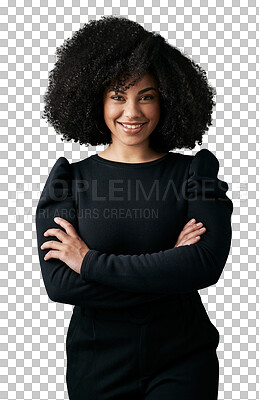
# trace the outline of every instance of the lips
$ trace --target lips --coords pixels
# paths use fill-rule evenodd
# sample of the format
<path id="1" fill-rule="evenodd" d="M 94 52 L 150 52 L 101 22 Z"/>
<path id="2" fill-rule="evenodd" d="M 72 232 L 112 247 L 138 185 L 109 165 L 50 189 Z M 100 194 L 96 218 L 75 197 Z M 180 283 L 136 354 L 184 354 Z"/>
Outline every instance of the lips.
<path id="1" fill-rule="evenodd" d="M 133 135 L 137 134 L 141 131 L 142 131 L 143 126 L 147 123 L 145 123 L 137 124 L 140 125 L 138 128 L 129 128 L 125 127 L 122 123 L 118 122 L 121 126 L 123 131 L 127 134 L 129 135 Z"/>
<path id="2" fill-rule="evenodd" d="M 141 125 L 141 126 L 145 124 L 147 122 L 141 123 L 124 123 L 118 122 L 119 124 L 124 125 Z"/>

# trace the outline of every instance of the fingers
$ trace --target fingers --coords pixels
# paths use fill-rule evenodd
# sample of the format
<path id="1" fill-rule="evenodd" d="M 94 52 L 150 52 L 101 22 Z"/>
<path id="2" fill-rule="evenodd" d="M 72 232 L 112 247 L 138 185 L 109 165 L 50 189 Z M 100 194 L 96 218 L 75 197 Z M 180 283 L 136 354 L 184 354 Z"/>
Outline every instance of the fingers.
<path id="1" fill-rule="evenodd" d="M 186 222 L 186 224 L 183 228 L 183 230 L 187 229 L 191 227 L 195 224 L 196 220 L 195 219 L 191 219 L 190 222 L 189 220 L 187 224 Z"/>
<path id="2" fill-rule="evenodd" d="M 64 219 L 59 217 L 55 217 L 54 220 L 55 222 L 64 228 L 66 232 L 63 231 L 63 230 L 56 228 L 51 228 L 44 232 L 44 236 L 56 236 L 59 240 L 64 241 L 66 238 L 67 234 L 70 236 L 75 237 L 79 236 L 78 235 L 73 225 Z"/>
<path id="3" fill-rule="evenodd" d="M 52 228 L 48 229 L 48 230 L 44 232 L 44 236 L 56 236 L 59 240 L 64 241 L 67 235 L 65 232 L 60 229 L 56 228 Z"/>
<path id="4" fill-rule="evenodd" d="M 56 217 L 55 216 L 54 221 L 65 229 L 66 233 L 70 235 L 71 236 L 78 236 L 77 232 L 73 225 L 66 220 L 60 217 Z"/>
<path id="5" fill-rule="evenodd" d="M 182 231 L 184 234 L 185 235 L 194 231 L 198 230 L 203 233 L 204 232 L 206 228 L 204 227 L 202 222 L 194 223 L 196 222 L 190 223 L 190 220 L 184 227 Z M 191 221 L 193 221 L 192 219 Z"/>
<path id="6" fill-rule="evenodd" d="M 194 238 L 203 234 L 204 232 L 205 234 L 206 229 L 200 221 L 199 223 L 195 224 L 191 227 L 185 230 L 184 234 L 185 240 L 188 240 Z"/>
<path id="7" fill-rule="evenodd" d="M 52 258 L 60 259 L 60 254 L 62 254 L 58 251 L 54 251 L 53 250 L 49 251 L 44 257 L 45 262 L 46 261 Z"/>
<path id="8" fill-rule="evenodd" d="M 179 236 L 177 242 L 176 247 L 180 245 L 189 245 L 195 243 L 197 243 L 200 239 L 201 235 L 205 233 L 206 232 L 206 228 L 202 226 L 204 224 L 201 222 L 195 223 L 195 219 L 193 219 L 187 223 L 184 227 Z"/>
<path id="9" fill-rule="evenodd" d="M 49 248 L 55 249 L 57 250 L 61 250 L 62 248 L 63 243 L 62 243 L 55 241 L 48 241 L 44 242 L 41 246 L 42 251 L 43 250 Z"/>
<path id="10" fill-rule="evenodd" d="M 196 243 L 200 240 L 200 236 L 195 236 L 193 237 L 192 237 L 185 241 L 184 244 L 188 244 L 188 245 Z"/>
<path id="11" fill-rule="evenodd" d="M 60 250 L 62 250 L 62 245 L 64 244 L 56 241 L 46 241 L 48 242 L 44 242 L 41 246 L 41 250 L 45 250 L 48 248 L 55 249 L 49 251 L 45 254 L 44 259 L 46 261 L 51 258 L 59 258 L 60 254 Z M 56 250 L 58 251 L 53 251 Z"/>

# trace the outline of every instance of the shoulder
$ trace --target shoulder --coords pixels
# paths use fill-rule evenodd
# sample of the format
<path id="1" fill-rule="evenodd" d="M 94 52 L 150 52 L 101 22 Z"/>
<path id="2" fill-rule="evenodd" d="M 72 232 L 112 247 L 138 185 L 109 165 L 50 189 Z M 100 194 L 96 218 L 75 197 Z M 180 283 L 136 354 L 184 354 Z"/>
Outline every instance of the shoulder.
<path id="1" fill-rule="evenodd" d="M 55 193 L 65 189 L 66 191 L 71 185 L 71 180 L 72 182 L 71 173 L 71 165 L 68 160 L 64 157 L 62 156 L 57 159 L 54 164 L 51 168 L 43 189 L 43 193 L 48 193 L 48 194 L 52 193 L 55 194 Z"/>
<path id="2" fill-rule="evenodd" d="M 70 162 L 66 157 L 62 156 L 58 158 L 54 164 L 51 169 L 51 172 L 60 172 L 62 171 L 71 172 L 75 169 L 85 165 L 85 164 L 89 163 L 90 157 L 74 162 Z"/>
<path id="3" fill-rule="evenodd" d="M 198 176 L 211 177 L 216 178 L 219 170 L 219 162 L 217 158 L 210 150 L 206 149 L 200 149 L 195 155 L 189 156 L 188 157 L 189 173 L 196 176 L 197 178 Z"/>
<path id="4" fill-rule="evenodd" d="M 52 167 L 50 171 L 48 180 L 51 179 L 60 178 L 60 179 L 69 177 L 71 173 L 71 165 L 69 161 L 63 156 L 58 158 Z"/>
<path id="5" fill-rule="evenodd" d="M 201 164 L 204 163 L 208 162 L 212 162 L 214 166 L 218 166 L 219 164 L 219 162 L 216 156 L 209 150 L 204 148 L 204 149 L 199 150 L 193 157 L 193 161 L 194 163 L 196 162 Z"/>
<path id="6" fill-rule="evenodd" d="M 209 150 L 204 148 L 200 150 L 194 155 L 190 155 L 184 154 L 177 152 L 169 152 L 172 161 L 176 161 L 179 166 L 181 165 L 187 169 L 194 170 L 198 172 L 205 172 L 207 169 L 207 173 L 217 174 L 219 167 L 219 162 L 216 156 Z"/>
<path id="7" fill-rule="evenodd" d="M 62 156 L 60 157 L 59 157 L 51 168 L 49 175 L 49 177 L 61 177 L 74 179 L 75 177 L 80 176 L 80 171 L 84 174 L 88 171 L 92 169 L 90 168 L 91 164 L 91 157 L 88 157 L 84 159 L 74 162 L 70 162 L 66 157 Z"/>
<path id="8" fill-rule="evenodd" d="M 227 182 L 218 178 L 219 162 L 216 156 L 210 151 L 206 149 L 202 149 L 193 156 L 191 156 L 189 167 L 189 172 L 187 182 L 187 190 L 189 194 L 195 193 L 201 194 L 205 196 L 204 198 L 208 197 L 212 198 L 212 197 L 226 200 L 230 207 L 233 209 L 233 205 L 231 200 L 226 196 L 226 192 L 228 191 L 229 187 Z"/>
<path id="9" fill-rule="evenodd" d="M 70 163 L 66 157 L 62 156 L 58 158 L 53 165 L 51 171 L 54 170 L 55 170 L 61 167 L 62 168 L 69 168 Z"/>

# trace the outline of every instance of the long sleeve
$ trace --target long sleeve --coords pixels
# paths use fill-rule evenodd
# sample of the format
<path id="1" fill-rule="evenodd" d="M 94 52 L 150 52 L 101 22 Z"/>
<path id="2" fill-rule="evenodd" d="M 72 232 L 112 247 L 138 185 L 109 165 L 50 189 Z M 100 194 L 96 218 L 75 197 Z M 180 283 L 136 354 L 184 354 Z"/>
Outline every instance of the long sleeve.
<path id="1" fill-rule="evenodd" d="M 201 221 L 206 228 L 205 232 L 197 243 L 168 249 L 154 253 L 127 255 L 123 254 L 119 255 L 105 253 L 92 249 L 87 253 L 82 262 L 81 273 L 82 279 L 89 282 L 93 281 L 126 291 L 140 293 L 161 293 L 168 294 L 188 292 L 204 288 L 216 283 L 219 279 L 229 254 L 232 234 L 231 223 L 231 215 L 233 211 L 233 203 L 227 196 L 228 184 L 218 179 L 219 162 L 212 152 L 203 148 L 192 157 L 189 166 L 186 188 L 187 214 L 183 226 L 193 217 L 197 222 Z"/>
<path id="2" fill-rule="evenodd" d="M 154 300 L 163 297 L 156 294 L 152 295 L 131 293 L 123 291 L 94 282 L 87 282 L 81 279 L 80 275 L 71 269 L 59 259 L 51 258 L 45 262 L 44 257 L 50 249 L 40 249 L 42 243 L 49 240 L 53 240 L 60 241 L 54 236 L 45 236 L 43 235 L 46 230 L 52 228 L 58 228 L 65 231 L 62 227 L 54 222 L 54 217 L 59 216 L 67 220 L 74 226 L 77 231 L 78 224 L 75 206 L 72 194 L 71 186 L 71 171 L 69 161 L 64 157 L 60 157 L 53 166 L 42 192 L 37 206 L 35 218 L 39 260 L 43 279 L 48 296 L 52 301 L 57 302 L 75 305 L 86 306 L 92 308 L 120 308 L 133 306 Z"/>

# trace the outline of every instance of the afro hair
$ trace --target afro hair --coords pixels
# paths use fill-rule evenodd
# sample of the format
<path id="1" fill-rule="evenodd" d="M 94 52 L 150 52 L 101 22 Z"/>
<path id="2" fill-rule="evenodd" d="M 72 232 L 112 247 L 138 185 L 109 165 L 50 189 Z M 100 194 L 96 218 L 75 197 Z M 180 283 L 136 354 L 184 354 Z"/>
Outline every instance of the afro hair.
<path id="1" fill-rule="evenodd" d="M 105 89 L 117 84 L 116 88 L 125 90 L 142 78 L 146 72 L 151 73 L 157 81 L 160 98 L 160 120 L 150 136 L 150 147 L 156 151 L 167 152 L 176 148 L 186 148 L 193 149 L 196 142 L 202 145 L 202 136 L 212 123 L 211 114 L 216 103 L 212 100 L 217 91 L 208 82 L 205 71 L 186 54 L 182 53 L 179 49 L 171 45 L 158 33 L 147 31 L 138 23 L 123 17 L 113 16 L 104 16 L 97 20 L 92 20 L 77 31 L 60 46 L 56 50 L 57 61 L 49 74 L 49 84 L 44 96 L 45 105 L 42 118 L 46 118 L 58 134 L 64 135 L 61 140 L 74 141 L 88 146 L 105 145 L 111 143 L 111 133 L 104 120 L 103 111 L 103 94 Z M 130 85 L 124 86 L 131 76 L 133 80 Z"/>

